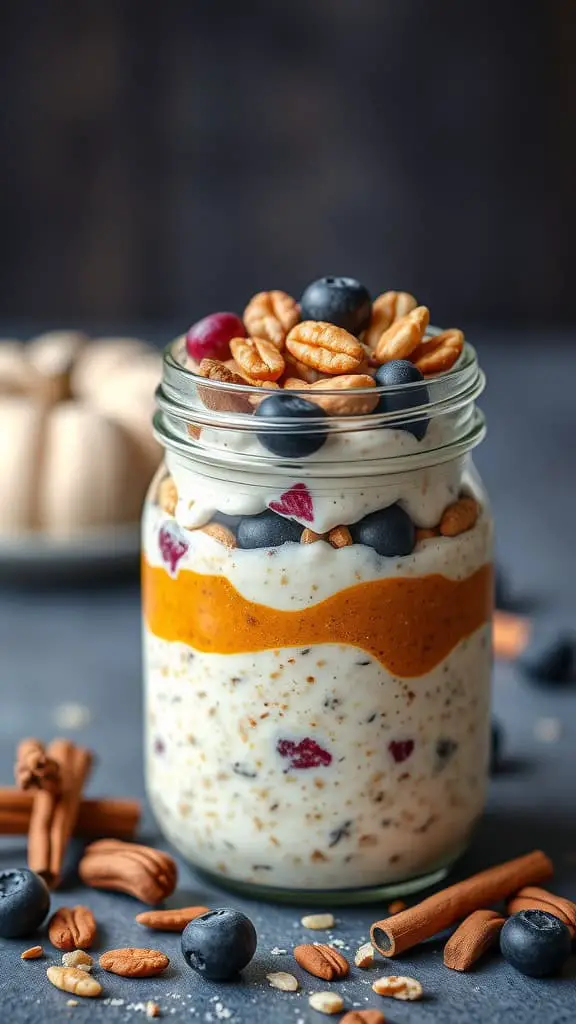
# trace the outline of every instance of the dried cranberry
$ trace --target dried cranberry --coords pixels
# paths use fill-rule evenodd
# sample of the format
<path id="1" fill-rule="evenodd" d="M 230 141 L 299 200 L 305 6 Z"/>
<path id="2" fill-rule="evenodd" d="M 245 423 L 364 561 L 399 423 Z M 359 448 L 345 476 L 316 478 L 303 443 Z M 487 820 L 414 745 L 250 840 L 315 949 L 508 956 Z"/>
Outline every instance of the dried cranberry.
<path id="1" fill-rule="evenodd" d="M 414 748 L 414 741 L 411 739 L 407 739 L 403 740 L 392 740 L 388 745 L 388 749 L 393 758 L 396 763 L 400 763 L 408 759 L 412 753 Z"/>
<path id="2" fill-rule="evenodd" d="M 241 319 L 235 314 L 227 312 L 211 314 L 192 325 L 186 335 L 186 348 L 189 355 L 198 362 L 205 358 L 225 360 L 231 357 L 229 345 L 231 339 L 237 337 L 245 337 L 247 332 Z"/>
<path id="3" fill-rule="evenodd" d="M 331 765 L 332 755 L 311 738 L 305 738 L 298 742 L 286 739 L 279 740 L 277 744 L 277 750 L 281 757 L 290 759 L 290 769 L 305 769 Z"/>
<path id="4" fill-rule="evenodd" d="M 307 487 L 304 483 L 296 483 L 280 496 L 280 499 L 269 502 L 269 507 L 280 515 L 293 517 L 299 519 L 309 522 L 313 522 L 314 516 L 312 497 Z"/>
<path id="5" fill-rule="evenodd" d="M 173 575 L 176 571 L 177 565 L 188 549 L 188 544 L 181 532 L 176 524 L 172 522 L 168 522 L 163 525 L 160 530 L 158 536 L 158 543 L 160 552 L 163 560 L 167 565 Z"/>

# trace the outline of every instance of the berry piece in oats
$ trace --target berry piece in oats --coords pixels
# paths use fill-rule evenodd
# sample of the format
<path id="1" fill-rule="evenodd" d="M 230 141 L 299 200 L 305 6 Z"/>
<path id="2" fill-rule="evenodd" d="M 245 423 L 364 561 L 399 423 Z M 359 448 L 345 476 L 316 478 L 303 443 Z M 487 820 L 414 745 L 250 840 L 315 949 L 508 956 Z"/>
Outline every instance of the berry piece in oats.
<path id="1" fill-rule="evenodd" d="M 167 566 L 172 574 L 175 574 L 179 562 L 188 550 L 188 544 L 176 523 L 172 522 L 168 522 L 163 524 L 159 531 L 158 538 L 158 545 L 162 559 Z"/>
<path id="2" fill-rule="evenodd" d="M 282 494 L 278 500 L 270 501 L 269 505 L 271 509 L 284 516 L 291 516 L 298 519 L 302 519 L 308 522 L 312 522 L 314 518 L 313 501 L 309 490 L 305 484 L 301 482 L 295 484 Z"/>
<path id="3" fill-rule="evenodd" d="M 277 750 L 281 757 L 289 760 L 289 770 L 305 769 L 330 766 L 332 759 L 332 755 L 311 738 L 305 738 L 297 742 L 287 739 L 280 739 L 277 743 Z"/>
<path id="4" fill-rule="evenodd" d="M 183 956 L 189 966 L 203 976 L 212 980 L 225 980 L 234 978 L 251 960 L 255 953 L 257 942 L 256 930 L 250 919 L 240 912 L 230 908 L 221 908 L 207 913 L 190 922 L 184 930 L 181 942 Z"/>
<path id="5" fill-rule="evenodd" d="M 320 426 L 311 427 L 309 421 L 326 419 L 326 413 L 317 405 L 288 392 L 279 392 L 264 399 L 258 406 L 254 415 L 259 419 L 272 424 L 278 421 L 276 430 L 258 432 L 257 436 L 262 446 L 275 455 L 287 458 L 299 458 L 309 456 L 322 447 L 326 439 L 326 431 Z"/>
<path id="6" fill-rule="evenodd" d="M 357 336 L 369 325 L 371 314 L 371 299 L 368 290 L 357 280 L 349 277 L 327 276 L 312 282 L 305 290 L 300 300 L 301 320 L 324 321 L 344 329 L 350 333 Z"/>
<path id="7" fill-rule="evenodd" d="M 28 869 L 7 869 L 0 872 L 0 938 L 16 938 L 25 936 L 34 932 L 46 917 L 50 907 L 50 897 L 48 889 L 41 877 Z"/>
<path id="8" fill-rule="evenodd" d="M 416 407 L 428 404 L 429 400 L 428 390 L 425 386 L 417 387 L 413 386 L 424 380 L 423 374 L 408 360 L 398 359 L 383 364 L 378 368 L 375 378 L 377 385 L 393 389 L 382 395 L 375 412 L 380 413 L 398 413 L 407 412 Z M 416 420 L 407 422 L 397 422 L 392 421 L 386 424 L 388 428 L 404 430 L 411 433 L 420 441 L 425 435 L 430 421 L 426 416 Z"/>
<path id="9" fill-rule="evenodd" d="M 401 763 L 408 759 L 414 750 L 414 740 L 410 739 L 405 739 L 401 740 L 392 740 L 388 745 L 388 749 L 395 763 Z"/>
<path id="10" fill-rule="evenodd" d="M 238 547 L 243 549 L 266 548 L 274 548 L 288 542 L 299 543 L 303 528 L 299 523 L 279 515 L 269 508 L 260 514 L 243 518 L 237 530 L 237 539 Z"/>
<path id="11" fill-rule="evenodd" d="M 525 910 L 514 915 L 505 922 L 500 935 L 500 949 L 506 960 L 521 973 L 531 977 L 545 977 L 558 973 L 571 953 L 571 938 L 570 931 L 566 924 L 552 914 L 538 910 Z"/>
<path id="12" fill-rule="evenodd" d="M 356 523 L 349 526 L 353 542 L 371 547 L 380 555 L 388 557 L 394 557 L 407 555 L 411 553 L 416 543 L 415 527 L 410 517 L 398 504 L 368 514 Z"/>
<path id="13" fill-rule="evenodd" d="M 198 362 L 205 358 L 225 361 L 230 358 L 229 342 L 233 338 L 246 337 L 246 330 L 241 319 L 233 313 L 228 312 L 212 313 L 191 326 L 186 335 L 186 350 L 191 357 Z"/>

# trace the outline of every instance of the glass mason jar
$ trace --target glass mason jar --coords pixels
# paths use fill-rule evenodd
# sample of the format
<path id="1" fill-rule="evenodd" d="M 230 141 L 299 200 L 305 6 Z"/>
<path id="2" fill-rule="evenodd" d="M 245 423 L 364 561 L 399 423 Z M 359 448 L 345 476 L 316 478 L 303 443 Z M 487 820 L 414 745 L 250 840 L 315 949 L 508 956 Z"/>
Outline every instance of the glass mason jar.
<path id="1" fill-rule="evenodd" d="M 263 419 L 254 412 L 267 393 L 260 388 L 203 379 L 188 368 L 182 340 L 166 349 L 154 431 L 166 450 L 166 462 L 153 482 L 144 512 L 143 545 L 147 784 L 152 807 L 164 834 L 193 865 L 231 887 L 273 898 L 296 898 L 306 893 L 344 902 L 411 892 L 441 879 L 464 848 L 483 808 L 489 755 L 492 587 L 492 523 L 488 504 L 469 452 L 485 435 L 484 420 L 474 404 L 485 383 L 471 345 L 449 372 L 410 385 L 350 392 L 324 390 L 330 409 L 310 419 Z"/>

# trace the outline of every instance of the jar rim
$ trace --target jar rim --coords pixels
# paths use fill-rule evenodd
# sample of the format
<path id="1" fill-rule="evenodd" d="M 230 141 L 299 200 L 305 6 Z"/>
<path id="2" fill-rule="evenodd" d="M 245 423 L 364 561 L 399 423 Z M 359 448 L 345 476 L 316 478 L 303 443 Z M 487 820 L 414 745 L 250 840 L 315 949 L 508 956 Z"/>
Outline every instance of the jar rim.
<path id="1" fill-rule="evenodd" d="M 255 472 L 293 472 L 297 465 L 304 475 L 313 465 L 312 475 L 331 476 L 343 474 L 341 458 L 334 463 L 311 456 L 302 459 L 282 458 L 263 452 L 257 456 L 215 444 L 216 432 L 234 432 L 246 442 L 262 430 L 263 420 L 254 415 L 256 405 L 266 397 L 279 393 L 310 400 L 310 389 L 306 386 L 283 391 L 205 378 L 186 365 L 185 335 L 167 345 L 163 354 L 163 377 L 156 393 L 157 409 L 153 422 L 155 437 L 167 448 L 205 464 L 244 466 Z M 399 455 L 382 452 L 377 459 L 360 458 L 361 474 L 383 473 L 383 461 L 395 472 L 446 461 L 474 448 L 485 436 L 484 418 L 474 404 L 484 388 L 485 381 L 474 347 L 466 341 L 462 354 L 450 370 L 411 383 L 351 389 L 353 397 L 407 394 L 411 397 L 406 409 L 328 416 L 319 408 L 319 415 L 300 419 L 277 417 L 266 420 L 266 434 L 285 434 L 288 430 L 305 435 L 317 434 L 320 430 L 328 435 L 357 433 L 390 427 L 396 430 L 409 430 L 411 425 L 424 417 L 431 419 L 449 418 L 457 425 L 451 437 L 442 444 Z M 340 389 L 322 388 L 322 397 L 341 397 L 346 393 Z M 427 336 L 439 334 L 440 328 L 429 327 Z"/>

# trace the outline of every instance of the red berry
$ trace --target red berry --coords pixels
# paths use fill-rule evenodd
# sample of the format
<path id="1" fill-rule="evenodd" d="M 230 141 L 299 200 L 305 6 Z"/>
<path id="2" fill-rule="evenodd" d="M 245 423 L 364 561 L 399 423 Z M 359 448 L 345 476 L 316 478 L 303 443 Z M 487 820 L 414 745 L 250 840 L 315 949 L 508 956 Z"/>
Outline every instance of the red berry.
<path id="1" fill-rule="evenodd" d="M 225 360 L 231 357 L 229 346 L 230 340 L 235 337 L 245 337 L 247 332 L 241 319 L 232 312 L 211 313 L 190 327 L 186 335 L 186 348 L 189 355 L 197 361 L 207 358 Z"/>
<path id="2" fill-rule="evenodd" d="M 304 769 L 330 766 L 332 759 L 332 755 L 313 740 L 307 737 L 298 742 L 286 739 L 280 739 L 277 743 L 277 750 L 281 757 L 290 759 L 290 769 Z"/>
<path id="3" fill-rule="evenodd" d="M 388 744 L 388 748 L 395 762 L 400 763 L 406 760 L 412 754 L 414 747 L 414 741 L 411 739 L 405 739 L 403 740 L 393 740 Z"/>

